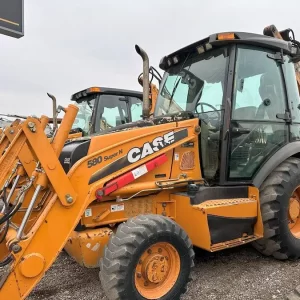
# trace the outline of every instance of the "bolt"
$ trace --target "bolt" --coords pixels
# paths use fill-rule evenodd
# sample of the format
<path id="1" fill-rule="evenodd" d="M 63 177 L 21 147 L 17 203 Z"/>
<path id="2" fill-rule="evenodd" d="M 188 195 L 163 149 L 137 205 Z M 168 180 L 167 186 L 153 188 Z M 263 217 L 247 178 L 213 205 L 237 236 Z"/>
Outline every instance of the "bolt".
<path id="1" fill-rule="evenodd" d="M 144 282 L 144 286 L 148 286 L 148 282 L 146 282 L 148 281 Z"/>
<path id="2" fill-rule="evenodd" d="M 31 132 L 36 132 L 36 130 L 35 123 L 33 122 L 29 122 L 28 124 L 28 128 L 29 128 Z"/>
<path id="3" fill-rule="evenodd" d="M 34 122 L 29 122 L 28 124 L 28 128 L 33 128 L 35 126 Z"/>
<path id="4" fill-rule="evenodd" d="M 137 277 L 140 278 L 142 277 L 141 273 L 137 273 Z"/>
<path id="5" fill-rule="evenodd" d="M 149 248 L 147 252 L 149 253 L 147 254 L 149 254 L 153 253 L 152 252 L 151 248 L 150 250 Z"/>
<path id="6" fill-rule="evenodd" d="M 162 256 L 160 260 L 163 261 L 164 259 Z"/>
<path id="7" fill-rule="evenodd" d="M 101 190 L 98 190 L 97 192 L 97 196 L 102 197 L 104 194 L 105 193 Z"/>
<path id="8" fill-rule="evenodd" d="M 162 251 L 161 247 L 160 249 L 159 247 L 158 252 L 161 253 Z"/>
<path id="9" fill-rule="evenodd" d="M 73 201 L 73 199 L 71 195 L 67 194 L 65 197 L 65 198 L 67 202 L 67 203 L 71 204 Z"/>
<path id="10" fill-rule="evenodd" d="M 12 244 L 12 250 L 15 254 L 21 251 L 22 249 L 18 244 L 14 244 L 13 246 Z"/>
<path id="11" fill-rule="evenodd" d="M 169 258 L 166 256 L 165 257 L 165 258 L 168 262 Z"/>
<path id="12" fill-rule="evenodd" d="M 195 132 L 198 133 L 202 132 L 201 131 L 201 130 L 200 126 L 196 126 L 195 128 Z"/>

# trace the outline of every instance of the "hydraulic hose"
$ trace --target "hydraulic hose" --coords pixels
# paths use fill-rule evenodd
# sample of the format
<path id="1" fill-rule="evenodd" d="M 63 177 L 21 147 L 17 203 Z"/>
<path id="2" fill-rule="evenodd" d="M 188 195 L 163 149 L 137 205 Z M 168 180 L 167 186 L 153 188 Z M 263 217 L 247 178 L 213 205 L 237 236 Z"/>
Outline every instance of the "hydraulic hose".
<path id="1" fill-rule="evenodd" d="M 4 267 L 13 261 L 13 259 L 11 255 L 10 255 L 2 261 L 0 263 L 0 268 Z"/>
<path id="2" fill-rule="evenodd" d="M 5 222 L 7 222 L 3 235 L 0 241 L 0 245 L 5 239 L 9 228 L 10 223 L 9 219 Z M 8 205 L 6 201 L 6 187 L 3 192 L 3 200 L 4 206 L 4 210 L 6 213 L 8 209 Z"/>
<path id="3" fill-rule="evenodd" d="M 21 191 L 19 195 L 17 197 L 17 201 L 18 201 L 16 206 L 15 206 L 7 213 L 0 219 L 0 225 L 4 223 L 6 221 L 10 219 L 20 208 L 23 202 L 25 193 L 30 187 L 32 184 L 32 182 L 33 178 L 32 178 L 28 185 L 24 187 L 23 191 Z"/>
<path id="4" fill-rule="evenodd" d="M 2 237 L 0 241 L 0 244 L 3 243 L 3 242 L 5 239 L 8 232 L 9 227 L 10 223 L 8 219 L 7 222 L 7 223 Z"/>
<path id="5" fill-rule="evenodd" d="M 7 214 L 3 216 L 0 220 L 0 225 L 1 225 L 5 222 L 9 220 L 20 208 L 22 204 L 22 202 L 19 202 L 18 205 L 13 208 L 10 212 L 10 213 Z"/>

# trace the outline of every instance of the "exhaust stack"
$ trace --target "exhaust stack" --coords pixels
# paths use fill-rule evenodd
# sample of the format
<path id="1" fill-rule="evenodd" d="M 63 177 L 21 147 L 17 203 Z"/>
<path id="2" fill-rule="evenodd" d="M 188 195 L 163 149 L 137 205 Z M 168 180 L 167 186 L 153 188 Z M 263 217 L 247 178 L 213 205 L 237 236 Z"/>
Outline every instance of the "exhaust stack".
<path id="1" fill-rule="evenodd" d="M 141 48 L 137 45 L 135 45 L 135 49 L 138 54 L 142 57 L 143 63 L 143 109 L 142 114 L 143 112 L 143 118 L 146 119 L 150 117 L 150 108 L 149 89 L 149 59 L 147 53 Z"/>
<path id="2" fill-rule="evenodd" d="M 53 103 L 53 132 L 56 132 L 54 131 L 58 128 L 57 115 L 57 102 L 55 96 L 52 95 L 48 93 L 46 94 L 52 99 Z"/>

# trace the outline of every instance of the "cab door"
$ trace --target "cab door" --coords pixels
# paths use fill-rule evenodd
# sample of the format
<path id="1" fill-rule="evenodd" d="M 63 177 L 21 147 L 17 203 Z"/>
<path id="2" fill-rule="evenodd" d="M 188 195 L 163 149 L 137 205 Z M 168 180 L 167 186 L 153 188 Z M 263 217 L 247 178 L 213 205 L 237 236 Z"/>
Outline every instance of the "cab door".
<path id="1" fill-rule="evenodd" d="M 291 119 L 292 119 L 290 127 L 290 140 L 291 142 L 300 140 L 300 102 L 299 91 L 295 73 L 295 66 L 290 56 L 286 55 L 284 57 L 284 63 L 283 68 L 286 86 L 287 86 L 287 92 L 289 101 L 289 105 L 291 114 Z"/>
<path id="2" fill-rule="evenodd" d="M 231 105 L 231 117 L 229 131 L 229 137 L 227 151 L 227 173 L 226 175 L 228 182 L 245 182 L 250 181 L 268 158 L 288 142 L 290 117 L 287 102 L 283 77 L 283 61 L 280 53 L 276 53 L 265 49 L 242 46 L 237 46 L 233 91 Z"/>

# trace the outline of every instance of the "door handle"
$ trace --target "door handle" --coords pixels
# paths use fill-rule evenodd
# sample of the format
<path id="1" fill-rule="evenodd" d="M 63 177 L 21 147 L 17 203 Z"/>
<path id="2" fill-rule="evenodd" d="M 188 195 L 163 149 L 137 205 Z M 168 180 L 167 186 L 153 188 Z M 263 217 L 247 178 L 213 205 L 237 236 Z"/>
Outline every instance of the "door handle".
<path id="1" fill-rule="evenodd" d="M 247 134 L 251 132 L 252 131 L 248 128 L 242 128 L 236 127 L 232 127 L 232 131 L 233 133 L 242 134 Z"/>

